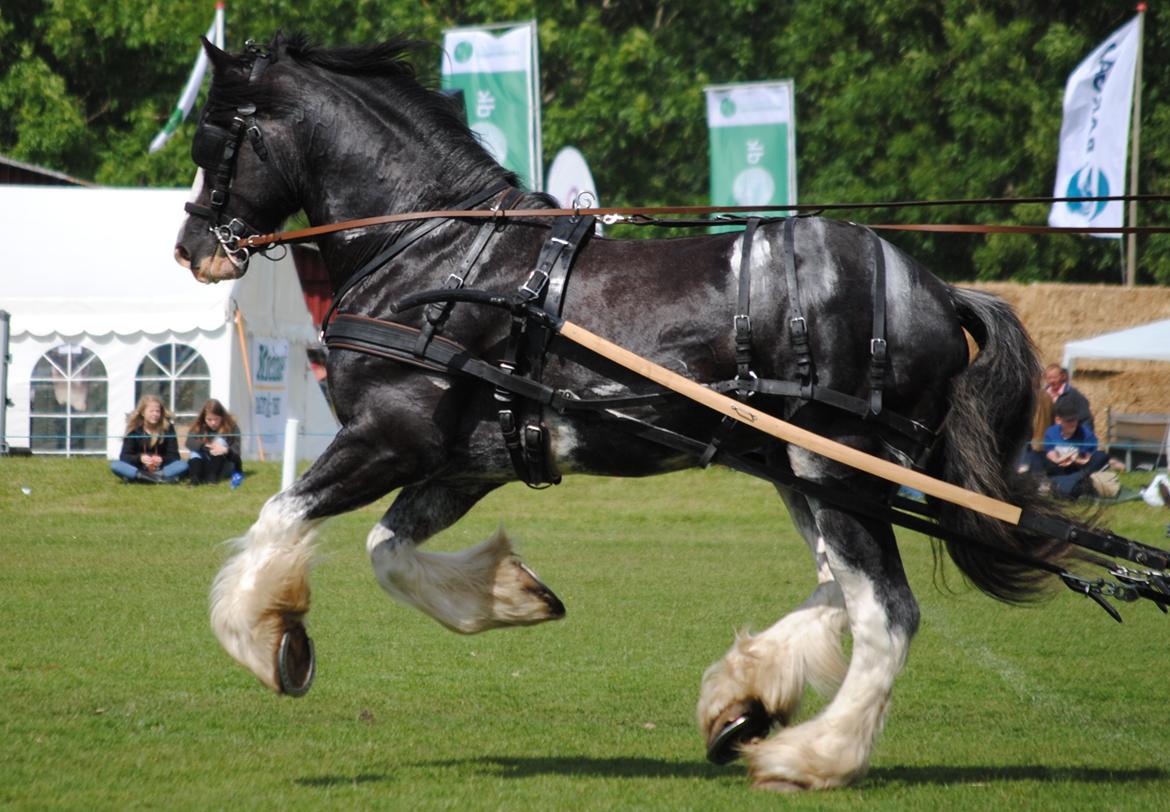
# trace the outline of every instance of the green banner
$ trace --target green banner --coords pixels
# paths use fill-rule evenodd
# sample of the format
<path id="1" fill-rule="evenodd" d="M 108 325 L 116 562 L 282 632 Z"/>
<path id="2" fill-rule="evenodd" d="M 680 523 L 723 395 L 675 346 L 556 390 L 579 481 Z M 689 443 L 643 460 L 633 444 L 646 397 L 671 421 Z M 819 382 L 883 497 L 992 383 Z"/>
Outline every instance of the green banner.
<path id="1" fill-rule="evenodd" d="M 713 206 L 760 206 L 761 213 L 775 211 L 775 205 L 796 204 L 795 133 L 792 80 L 775 82 L 706 87 L 710 148 L 710 199 Z M 732 227 L 716 227 L 716 231 L 727 230 Z"/>
<path id="2" fill-rule="evenodd" d="M 543 186 L 541 156 L 536 29 L 535 20 L 516 25 L 456 29 L 445 32 L 442 72 L 442 88 L 462 90 L 469 126 L 496 160 L 504 167 L 517 173 L 530 190 L 541 190 Z"/>

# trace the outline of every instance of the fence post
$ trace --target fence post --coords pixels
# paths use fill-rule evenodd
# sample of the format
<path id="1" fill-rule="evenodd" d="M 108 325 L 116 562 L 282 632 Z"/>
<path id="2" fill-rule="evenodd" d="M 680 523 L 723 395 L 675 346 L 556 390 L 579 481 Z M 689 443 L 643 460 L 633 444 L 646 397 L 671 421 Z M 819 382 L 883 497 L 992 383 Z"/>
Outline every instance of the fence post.
<path id="1" fill-rule="evenodd" d="M 297 454 L 298 450 L 299 420 L 295 418 L 289 418 L 286 422 L 284 438 L 281 490 L 285 490 L 292 484 L 296 477 Z"/>

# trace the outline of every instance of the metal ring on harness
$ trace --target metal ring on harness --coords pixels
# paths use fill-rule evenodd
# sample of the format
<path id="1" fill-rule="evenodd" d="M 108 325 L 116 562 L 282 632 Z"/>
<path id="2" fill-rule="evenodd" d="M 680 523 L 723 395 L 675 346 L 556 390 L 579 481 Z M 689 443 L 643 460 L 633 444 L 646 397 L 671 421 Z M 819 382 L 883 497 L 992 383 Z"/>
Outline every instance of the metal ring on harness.
<path id="1" fill-rule="evenodd" d="M 211 225 L 208 229 L 214 236 L 232 265 L 238 269 L 246 270 L 250 259 L 250 249 L 240 245 L 240 239 L 249 231 L 255 233 L 248 225 L 238 218 L 234 218 L 226 225 Z"/>

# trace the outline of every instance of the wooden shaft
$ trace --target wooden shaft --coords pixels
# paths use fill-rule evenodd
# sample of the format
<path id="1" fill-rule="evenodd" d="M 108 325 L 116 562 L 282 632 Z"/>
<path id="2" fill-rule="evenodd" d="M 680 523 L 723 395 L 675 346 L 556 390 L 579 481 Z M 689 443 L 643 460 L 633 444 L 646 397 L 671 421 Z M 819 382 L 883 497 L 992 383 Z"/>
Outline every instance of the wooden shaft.
<path id="1" fill-rule="evenodd" d="M 829 439 L 762 412 L 660 366 L 573 323 L 564 321 L 559 331 L 562 336 L 630 370 L 709 408 L 770 435 L 851 467 L 1014 525 L 1019 525 L 1022 509 L 1009 503 L 994 499 L 912 470 Z"/>

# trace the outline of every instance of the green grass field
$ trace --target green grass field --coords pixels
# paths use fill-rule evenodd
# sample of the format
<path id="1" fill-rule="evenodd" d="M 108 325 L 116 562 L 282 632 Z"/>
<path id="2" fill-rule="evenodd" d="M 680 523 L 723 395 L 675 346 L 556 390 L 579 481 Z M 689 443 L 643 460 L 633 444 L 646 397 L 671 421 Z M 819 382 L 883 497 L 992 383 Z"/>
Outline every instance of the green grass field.
<path id="1" fill-rule="evenodd" d="M 500 490 L 431 544 L 438 549 L 461 549 L 505 523 L 526 559 L 566 602 L 569 615 L 562 622 L 462 638 L 387 598 L 374 581 L 363 549 L 366 534 L 387 503 L 335 519 L 324 528 L 309 625 L 320 661 L 317 684 L 302 700 L 275 697 L 220 651 L 207 625 L 206 589 L 227 553 L 220 541 L 243 532 L 280 481 L 277 465 L 257 465 L 240 489 L 118 485 L 102 461 L 0 458 L 0 807 L 16 809 L 735 809 L 956 808 L 1165 809 L 1170 795 L 1170 621 L 1149 604 L 1123 606 L 1120 626 L 1088 600 L 1063 590 L 1037 608 L 1008 608 L 964 587 L 948 564 L 950 592 L 935 584 L 928 542 L 906 532 L 901 547 L 924 617 L 867 778 L 854 789 L 792 797 L 752 792 L 740 767 L 708 765 L 692 716 L 701 671 L 726 650 L 737 627 L 763 628 L 804 599 L 814 582 L 810 559 L 769 485 L 718 469 L 637 481 L 575 477 L 545 494 L 514 485 Z M 1117 531 L 1162 546 L 1169 513 L 1137 502 L 1112 508 L 1106 519 Z"/>

